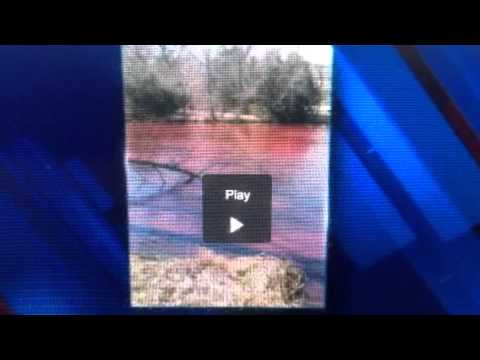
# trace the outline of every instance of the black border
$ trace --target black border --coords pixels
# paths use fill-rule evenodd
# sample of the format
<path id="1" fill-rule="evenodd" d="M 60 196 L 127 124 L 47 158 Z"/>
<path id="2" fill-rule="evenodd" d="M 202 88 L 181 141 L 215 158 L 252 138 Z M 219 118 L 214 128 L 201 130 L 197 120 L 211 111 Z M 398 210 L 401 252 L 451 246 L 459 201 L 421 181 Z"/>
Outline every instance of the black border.
<path id="1" fill-rule="evenodd" d="M 95 8 L 75 8 L 67 14 L 60 14 L 42 6 L 38 10 L 30 9 L 29 14 L 22 13 L 21 21 L 16 17 L 6 17 L 0 26 L 0 44 L 151 44 L 158 43 L 177 44 L 228 43 L 271 44 L 290 43 L 313 44 L 392 44 L 397 45 L 420 44 L 480 43 L 480 31 L 478 30 L 476 12 L 466 8 L 447 6 L 443 8 L 426 5 L 424 9 L 417 3 L 413 8 L 403 3 L 399 6 L 388 3 L 371 6 L 365 3 L 273 3 L 245 2 L 233 4 L 183 3 L 137 4 L 110 6 L 97 3 Z M 457 8 L 465 12 L 458 13 Z"/>

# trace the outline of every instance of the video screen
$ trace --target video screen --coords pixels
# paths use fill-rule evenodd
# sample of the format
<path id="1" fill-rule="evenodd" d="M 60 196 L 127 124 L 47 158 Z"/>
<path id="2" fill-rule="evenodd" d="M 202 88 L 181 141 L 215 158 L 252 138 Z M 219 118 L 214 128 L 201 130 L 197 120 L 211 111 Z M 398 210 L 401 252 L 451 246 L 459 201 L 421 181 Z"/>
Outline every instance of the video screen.
<path id="1" fill-rule="evenodd" d="M 332 47 L 325 45 L 131 45 L 122 47 L 126 133 L 125 161 L 127 176 L 131 305 L 135 307 L 320 308 L 325 307 L 329 186 L 329 150 Z"/>

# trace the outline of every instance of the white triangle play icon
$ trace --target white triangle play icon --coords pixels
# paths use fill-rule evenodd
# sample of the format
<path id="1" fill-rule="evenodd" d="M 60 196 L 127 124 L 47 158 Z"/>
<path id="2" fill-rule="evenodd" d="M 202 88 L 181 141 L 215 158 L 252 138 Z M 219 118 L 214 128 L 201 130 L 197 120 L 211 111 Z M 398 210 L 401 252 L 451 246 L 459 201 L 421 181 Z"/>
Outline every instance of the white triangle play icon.
<path id="1" fill-rule="evenodd" d="M 245 225 L 242 223 L 238 220 L 236 218 L 230 217 L 230 233 L 234 233 L 235 232 L 242 228 Z"/>

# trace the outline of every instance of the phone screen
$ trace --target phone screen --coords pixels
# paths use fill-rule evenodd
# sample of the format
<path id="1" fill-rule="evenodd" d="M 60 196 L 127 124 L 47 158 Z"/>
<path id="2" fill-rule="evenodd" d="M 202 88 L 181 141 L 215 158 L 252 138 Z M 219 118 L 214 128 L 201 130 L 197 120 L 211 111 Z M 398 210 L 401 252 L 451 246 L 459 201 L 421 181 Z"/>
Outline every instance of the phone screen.
<path id="1" fill-rule="evenodd" d="M 131 305 L 135 307 L 320 308 L 325 307 L 329 181 L 329 151 L 332 48 L 326 45 L 148 45 L 122 46 L 126 132 L 125 160 L 127 175 Z"/>

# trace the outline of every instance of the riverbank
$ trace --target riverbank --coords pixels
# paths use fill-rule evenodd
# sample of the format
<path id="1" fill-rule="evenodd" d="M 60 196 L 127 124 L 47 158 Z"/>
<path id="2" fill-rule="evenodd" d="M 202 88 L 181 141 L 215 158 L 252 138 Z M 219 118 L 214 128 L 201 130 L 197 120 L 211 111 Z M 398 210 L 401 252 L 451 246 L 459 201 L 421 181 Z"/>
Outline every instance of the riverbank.
<path id="1" fill-rule="evenodd" d="M 220 255 L 210 251 L 203 251 L 201 256 L 187 259 L 183 258 L 160 259 L 155 257 L 142 257 L 137 255 L 131 256 L 132 294 L 132 305 L 140 307 L 178 306 L 183 307 L 301 307 L 305 302 L 304 286 L 305 275 L 302 270 L 291 261 L 279 259 L 274 257 L 252 256 L 243 256 L 237 257 Z"/>

